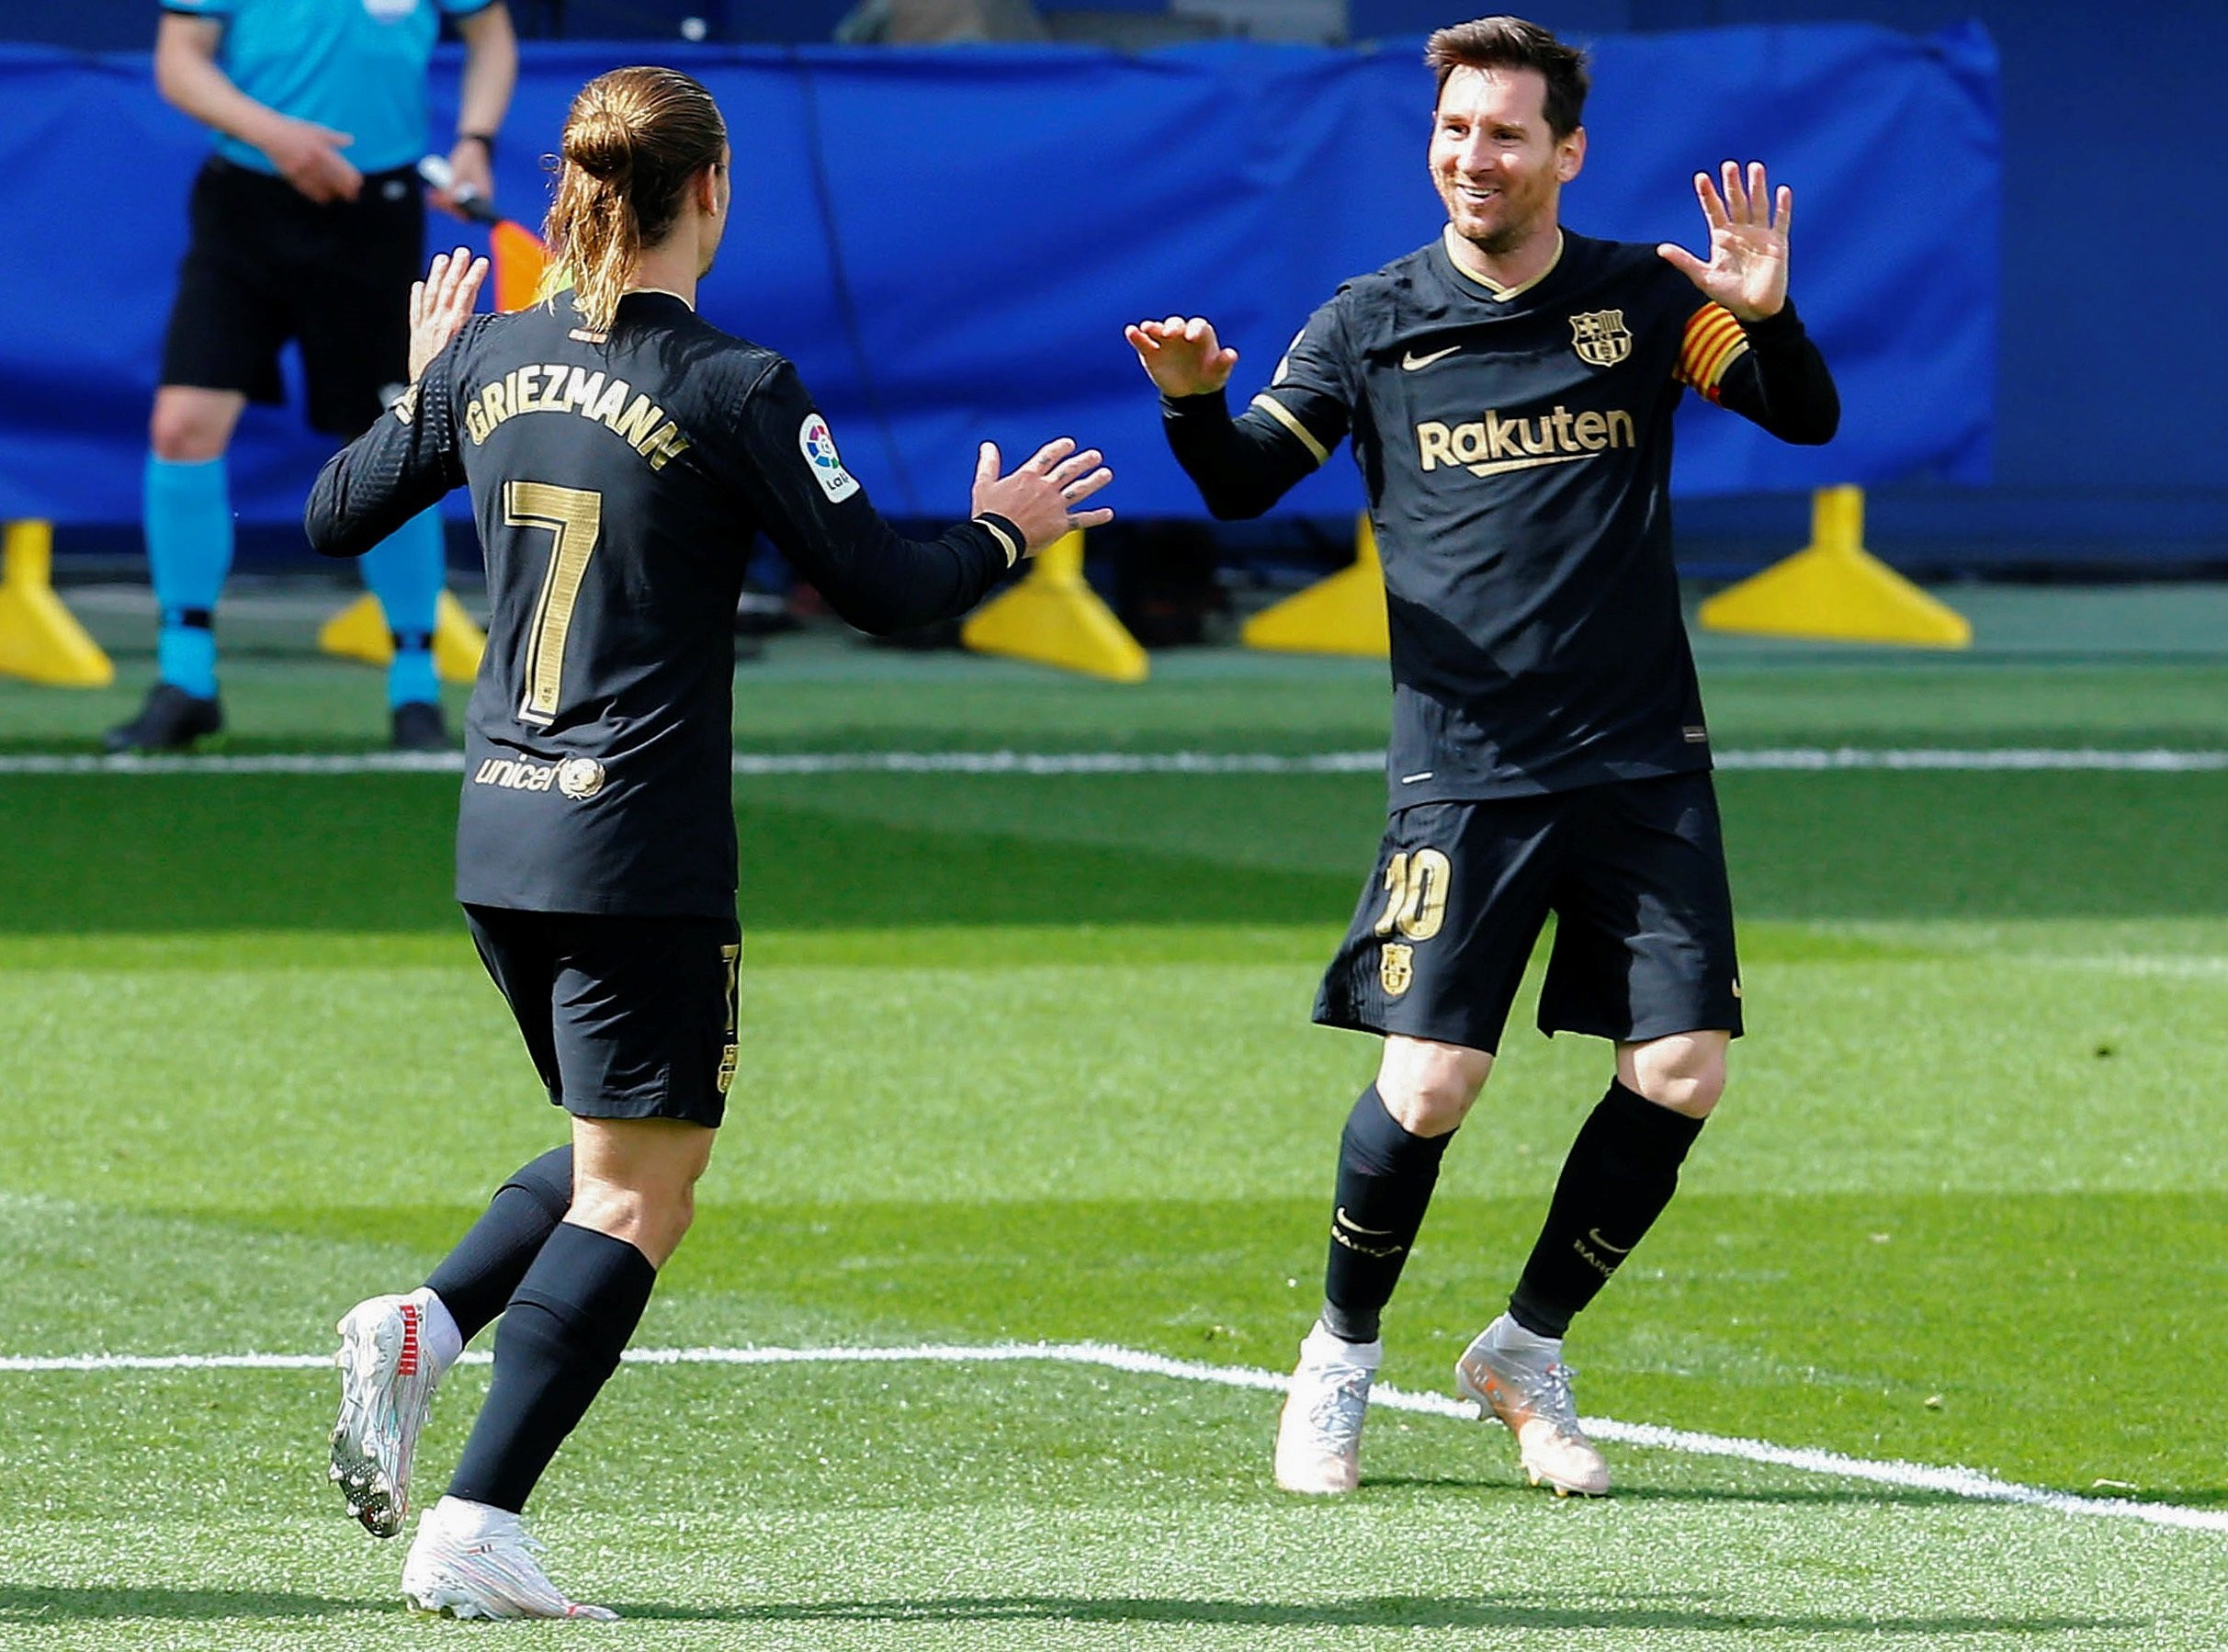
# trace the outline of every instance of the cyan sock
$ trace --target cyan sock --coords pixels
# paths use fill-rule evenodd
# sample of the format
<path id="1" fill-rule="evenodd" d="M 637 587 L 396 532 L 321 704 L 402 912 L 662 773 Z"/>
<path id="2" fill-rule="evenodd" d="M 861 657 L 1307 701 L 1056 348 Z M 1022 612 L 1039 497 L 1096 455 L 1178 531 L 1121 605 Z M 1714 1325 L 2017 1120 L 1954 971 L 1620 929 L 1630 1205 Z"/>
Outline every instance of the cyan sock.
<path id="1" fill-rule="evenodd" d="M 152 582 L 162 617 L 158 645 L 159 678 L 201 698 L 217 694 L 214 638 L 209 620 L 233 557 L 233 528 L 225 458 L 192 462 L 170 460 L 150 454 L 144 473 L 143 520 Z"/>
<path id="2" fill-rule="evenodd" d="M 444 538 L 437 510 L 430 509 L 411 519 L 363 558 L 365 582 L 378 598 L 395 643 L 395 655 L 389 673 L 390 707 L 414 702 L 438 702 L 438 688 L 431 649 L 439 596 L 445 583 Z"/>

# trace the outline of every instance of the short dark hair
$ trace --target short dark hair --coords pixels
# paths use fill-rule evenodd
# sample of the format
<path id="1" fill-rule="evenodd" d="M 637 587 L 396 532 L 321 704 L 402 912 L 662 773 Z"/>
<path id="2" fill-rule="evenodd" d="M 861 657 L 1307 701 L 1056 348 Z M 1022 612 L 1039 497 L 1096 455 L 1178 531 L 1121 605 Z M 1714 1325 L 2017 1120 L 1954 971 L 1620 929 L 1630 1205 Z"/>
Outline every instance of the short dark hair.
<path id="1" fill-rule="evenodd" d="M 1543 27 L 1512 16 L 1493 16 L 1442 28 L 1429 36 L 1424 60 L 1436 74 L 1435 102 L 1455 68 L 1523 68 L 1537 71 L 1545 80 L 1544 115 L 1552 135 L 1559 141 L 1581 126 L 1583 107 L 1589 86 L 1586 52 L 1563 43 Z"/>

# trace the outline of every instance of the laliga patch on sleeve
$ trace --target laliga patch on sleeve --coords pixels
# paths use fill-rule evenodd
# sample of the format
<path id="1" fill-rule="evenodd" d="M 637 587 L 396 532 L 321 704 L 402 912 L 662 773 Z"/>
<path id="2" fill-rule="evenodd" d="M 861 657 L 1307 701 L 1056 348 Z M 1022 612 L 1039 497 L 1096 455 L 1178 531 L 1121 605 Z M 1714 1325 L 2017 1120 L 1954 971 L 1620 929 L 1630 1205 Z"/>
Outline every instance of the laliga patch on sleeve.
<path id="1" fill-rule="evenodd" d="M 840 503 L 859 491 L 861 484 L 843 466 L 827 423 L 817 412 L 808 415 L 799 430 L 799 447 L 818 484 L 831 503 Z"/>

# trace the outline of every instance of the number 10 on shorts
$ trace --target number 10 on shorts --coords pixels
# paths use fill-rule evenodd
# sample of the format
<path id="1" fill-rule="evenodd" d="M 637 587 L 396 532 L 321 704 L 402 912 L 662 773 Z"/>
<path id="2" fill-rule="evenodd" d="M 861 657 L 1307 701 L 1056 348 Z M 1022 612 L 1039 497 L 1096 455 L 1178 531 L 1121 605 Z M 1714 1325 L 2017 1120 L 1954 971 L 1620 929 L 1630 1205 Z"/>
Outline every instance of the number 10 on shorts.
<path id="1" fill-rule="evenodd" d="M 1386 867 L 1383 882 L 1388 899 L 1374 928 L 1376 935 L 1386 942 L 1381 951 L 1380 979 L 1386 995 L 1396 997 L 1406 991 L 1413 979 L 1412 944 L 1426 941 L 1437 934 L 1442 925 L 1451 878 L 1451 864 L 1443 852 L 1430 848 L 1394 854 Z M 1396 933 L 1403 939 L 1396 943 L 1390 939 Z"/>

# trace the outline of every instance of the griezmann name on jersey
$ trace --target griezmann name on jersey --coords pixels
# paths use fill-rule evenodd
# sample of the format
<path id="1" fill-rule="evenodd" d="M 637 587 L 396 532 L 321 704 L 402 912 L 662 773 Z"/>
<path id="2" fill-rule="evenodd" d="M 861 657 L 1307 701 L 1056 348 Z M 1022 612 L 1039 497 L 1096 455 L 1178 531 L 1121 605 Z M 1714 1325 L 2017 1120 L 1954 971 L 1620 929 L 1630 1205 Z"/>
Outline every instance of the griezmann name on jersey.
<path id="1" fill-rule="evenodd" d="M 457 897 L 467 904 L 564 912 L 725 916 L 734 913 L 738 857 L 731 803 L 733 617 L 752 538 L 763 530 L 843 618 L 869 632 L 901 629 L 966 612 L 1025 549 L 1012 524 L 987 514 L 931 541 L 905 540 L 876 513 L 790 363 L 775 352 L 719 332 L 673 294 L 640 290 L 625 296 L 608 335 L 591 330 L 570 297 L 507 316 L 473 318 L 373 428 L 324 467 L 304 515 L 311 544 L 328 555 L 357 555 L 458 484 L 469 485 L 486 561 L 491 613 L 488 648 L 469 710 L 458 845 Z"/>

